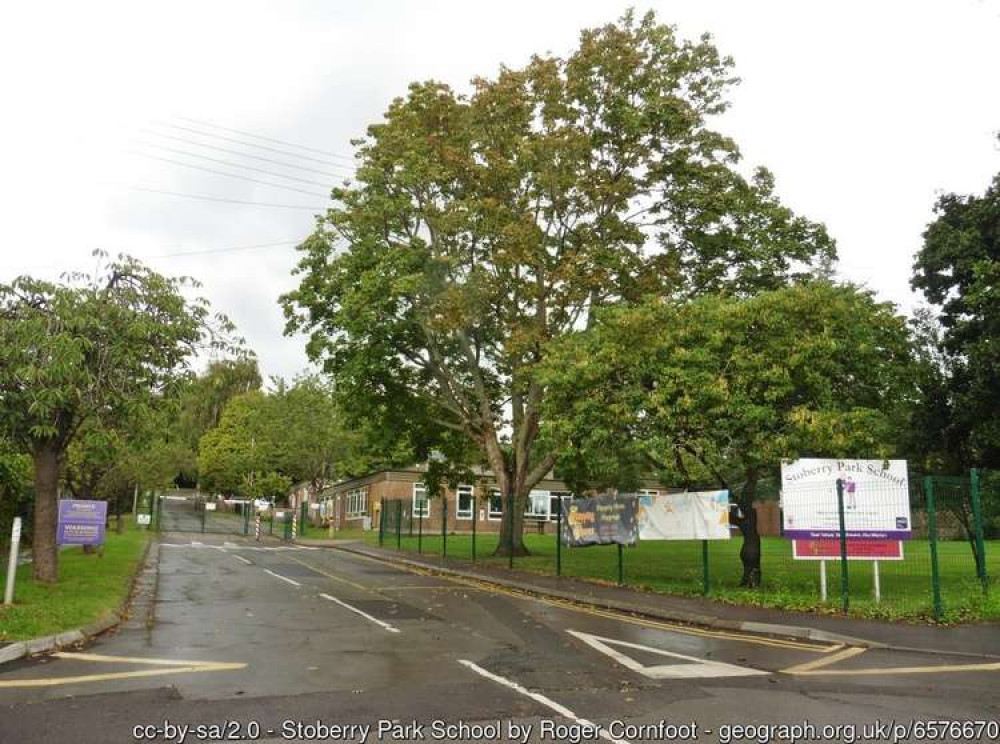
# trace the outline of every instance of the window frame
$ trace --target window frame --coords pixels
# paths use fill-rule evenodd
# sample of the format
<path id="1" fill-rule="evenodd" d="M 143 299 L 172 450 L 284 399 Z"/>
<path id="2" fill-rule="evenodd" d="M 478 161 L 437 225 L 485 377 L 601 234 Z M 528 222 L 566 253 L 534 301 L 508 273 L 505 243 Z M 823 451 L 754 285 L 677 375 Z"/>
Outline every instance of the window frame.
<path id="1" fill-rule="evenodd" d="M 412 516 L 415 518 L 422 518 L 426 519 L 430 518 L 430 504 L 425 484 L 418 482 L 413 483 L 411 502 Z M 418 506 L 418 490 L 422 493 L 421 501 L 423 506 Z"/>
<path id="2" fill-rule="evenodd" d="M 491 488 L 489 491 L 489 496 L 487 506 L 487 521 L 500 521 L 503 516 L 503 495 L 499 489 L 495 488 Z M 493 501 L 494 497 L 499 498 L 500 508 L 497 512 L 493 510 Z"/>
<path id="3" fill-rule="evenodd" d="M 470 521 L 475 518 L 475 490 L 474 486 L 468 485 L 459 485 L 455 491 L 455 516 L 456 520 Z M 461 509 L 461 503 L 463 492 L 467 494 L 469 499 L 469 508 L 465 513 Z"/>

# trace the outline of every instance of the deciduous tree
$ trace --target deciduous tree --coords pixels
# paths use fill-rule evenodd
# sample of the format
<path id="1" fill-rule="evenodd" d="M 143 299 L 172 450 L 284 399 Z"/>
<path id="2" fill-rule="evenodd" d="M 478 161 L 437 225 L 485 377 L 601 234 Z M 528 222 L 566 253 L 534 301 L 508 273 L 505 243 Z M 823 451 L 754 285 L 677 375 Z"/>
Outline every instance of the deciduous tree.
<path id="1" fill-rule="evenodd" d="M 535 56 L 522 69 L 503 68 L 495 78 L 476 78 L 468 95 L 437 82 L 414 83 L 359 143 L 357 180 L 333 191 L 334 205 L 301 248 L 300 286 L 283 298 L 290 332 L 309 331 L 308 353 L 334 375 L 338 395 L 357 420 L 369 420 L 386 447 L 403 438 L 424 456 L 446 430 L 461 435 L 492 470 L 506 505 L 499 551 L 525 552 L 522 535 L 525 498 L 555 463 L 560 442 L 540 443 L 545 386 L 535 374 L 550 342 L 588 323 L 595 308 L 638 301 L 646 295 L 689 296 L 720 289 L 743 295 L 783 284 L 792 276 L 821 269 L 833 258 L 833 246 L 821 227 L 793 215 L 775 198 L 771 176 L 763 169 L 747 180 L 735 167 L 740 156 L 734 142 L 710 126 L 725 109 L 732 68 L 706 37 L 686 42 L 651 14 L 638 18 L 629 13 L 617 23 L 582 32 L 579 46 L 566 57 Z"/>

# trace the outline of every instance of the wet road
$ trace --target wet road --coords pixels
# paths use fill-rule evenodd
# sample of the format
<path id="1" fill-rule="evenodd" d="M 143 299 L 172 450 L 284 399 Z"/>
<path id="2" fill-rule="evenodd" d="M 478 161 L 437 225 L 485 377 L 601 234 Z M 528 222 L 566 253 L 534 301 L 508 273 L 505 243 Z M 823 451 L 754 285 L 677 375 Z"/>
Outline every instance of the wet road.
<path id="1" fill-rule="evenodd" d="M 166 534 L 158 550 L 151 616 L 134 616 L 127 626 L 77 654 L 0 666 L 0 742 L 137 742 L 135 726 L 160 727 L 138 732 L 156 740 L 219 740 L 224 733 L 270 741 L 306 740 L 327 730 L 297 729 L 298 724 L 372 724 L 390 720 L 424 723 L 423 740 L 434 740 L 430 722 L 501 723 L 500 738 L 507 741 L 507 720 L 533 727 L 525 740 L 618 741 L 682 740 L 697 729 L 698 741 L 727 741 L 731 725 L 810 724 L 837 740 L 918 740 L 922 730 L 883 729 L 889 738 L 862 738 L 862 724 L 905 726 L 912 720 L 1000 721 L 1000 702 L 995 692 L 1000 666 L 995 660 L 857 649 L 687 628 L 523 596 L 499 588 L 407 570 L 340 550 L 296 548 L 230 536 Z M 462 729 L 442 740 L 491 740 L 492 730 Z M 413 731 L 395 730 L 383 740 L 420 740 Z M 557 738 L 541 736 L 554 724 L 573 724 Z M 231 726 L 214 730 L 162 730 L 165 726 Z M 957 729 L 935 741 L 975 740 Z M 756 728 L 732 741 L 762 740 Z M 344 740 L 361 740 L 361 729 L 344 733 Z M 989 725 L 976 733 L 985 742 L 994 731 Z M 634 724 L 658 724 L 660 728 L 636 731 Z M 822 729 L 856 723 L 855 730 Z M 377 741 L 372 729 L 365 744 Z"/>

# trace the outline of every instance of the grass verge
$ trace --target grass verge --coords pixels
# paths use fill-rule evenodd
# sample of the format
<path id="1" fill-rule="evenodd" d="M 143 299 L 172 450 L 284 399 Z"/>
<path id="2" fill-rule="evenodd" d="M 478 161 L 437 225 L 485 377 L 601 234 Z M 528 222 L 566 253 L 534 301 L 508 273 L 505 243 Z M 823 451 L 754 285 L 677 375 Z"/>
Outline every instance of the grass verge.
<path id="1" fill-rule="evenodd" d="M 112 528 L 108 531 L 103 554 L 84 554 L 82 547 L 72 547 L 61 551 L 59 558 L 59 581 L 53 585 L 36 584 L 31 577 L 32 567 L 29 563 L 18 568 L 14 605 L 8 607 L 0 606 L 0 642 L 11 642 L 49 635 L 89 624 L 121 606 L 150 534 L 134 527 L 119 535 Z"/>

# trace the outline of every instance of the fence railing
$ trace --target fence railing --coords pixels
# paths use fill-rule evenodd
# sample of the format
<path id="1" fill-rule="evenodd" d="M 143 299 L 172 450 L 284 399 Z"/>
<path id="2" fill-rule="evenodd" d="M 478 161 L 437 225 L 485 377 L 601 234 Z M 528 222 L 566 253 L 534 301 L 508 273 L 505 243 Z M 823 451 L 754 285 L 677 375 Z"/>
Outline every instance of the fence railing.
<path id="1" fill-rule="evenodd" d="M 733 527 L 731 539 L 714 541 L 690 540 L 639 541 L 635 547 L 601 546 L 574 548 L 561 543 L 558 522 L 554 534 L 537 534 L 526 528 L 523 540 L 530 555 L 513 557 L 498 549 L 498 532 L 477 530 L 475 518 L 459 534 L 448 520 L 447 510 L 435 505 L 432 521 L 408 499 L 382 501 L 378 524 L 378 544 L 385 548 L 440 555 L 459 560 L 480 561 L 532 571 L 629 585 L 667 593 L 708 596 L 790 609 L 822 609 L 874 617 L 903 617 L 951 621 L 976 618 L 1000 618 L 1000 595 L 995 586 L 1000 564 L 1000 472 L 974 470 L 961 476 L 934 475 L 910 479 L 908 511 L 889 524 L 909 533 L 904 539 L 876 538 L 885 531 L 886 519 L 900 498 L 898 486 L 866 483 L 862 491 L 843 481 L 839 490 L 826 487 L 807 494 L 811 511 L 823 515 L 832 529 L 821 537 L 794 542 L 787 536 L 761 538 L 761 586 L 754 589 L 742 588 L 741 534 Z M 477 494 L 473 502 L 473 516 L 484 499 Z"/>

